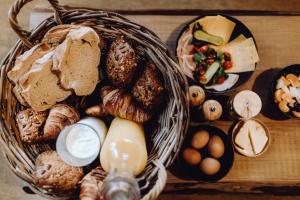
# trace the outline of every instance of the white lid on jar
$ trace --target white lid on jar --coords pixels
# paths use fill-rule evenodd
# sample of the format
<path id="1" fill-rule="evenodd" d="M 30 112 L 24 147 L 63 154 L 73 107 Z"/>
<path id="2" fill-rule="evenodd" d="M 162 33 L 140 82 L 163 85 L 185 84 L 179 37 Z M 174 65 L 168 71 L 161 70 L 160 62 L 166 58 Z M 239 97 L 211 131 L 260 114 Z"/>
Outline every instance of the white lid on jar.
<path id="1" fill-rule="evenodd" d="M 235 96 L 233 100 L 233 108 L 236 113 L 242 118 L 247 119 L 254 117 L 259 114 L 262 108 L 262 103 L 261 99 L 255 92 L 248 90 L 244 90 L 235 95 Z"/>

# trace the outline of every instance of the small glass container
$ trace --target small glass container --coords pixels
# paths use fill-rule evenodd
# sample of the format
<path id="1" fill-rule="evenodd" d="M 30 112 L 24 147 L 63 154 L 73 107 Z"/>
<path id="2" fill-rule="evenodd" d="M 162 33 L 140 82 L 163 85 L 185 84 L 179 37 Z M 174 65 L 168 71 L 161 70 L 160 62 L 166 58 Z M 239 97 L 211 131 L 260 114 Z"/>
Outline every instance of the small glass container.
<path id="1" fill-rule="evenodd" d="M 103 121 L 95 118 L 90 117 L 84 119 L 80 121 L 75 124 L 65 127 L 61 132 L 58 137 L 56 144 L 56 149 L 59 155 L 63 161 L 72 166 L 85 166 L 93 162 L 99 155 L 100 149 L 103 144 L 107 131 L 107 129 Z"/>
<path id="2" fill-rule="evenodd" d="M 229 112 L 229 116 L 234 119 L 249 119 L 254 117 L 259 114 L 262 108 L 262 103 L 261 99 L 255 92 L 248 90 L 243 90 L 231 98 L 230 98 L 228 102 Z"/>

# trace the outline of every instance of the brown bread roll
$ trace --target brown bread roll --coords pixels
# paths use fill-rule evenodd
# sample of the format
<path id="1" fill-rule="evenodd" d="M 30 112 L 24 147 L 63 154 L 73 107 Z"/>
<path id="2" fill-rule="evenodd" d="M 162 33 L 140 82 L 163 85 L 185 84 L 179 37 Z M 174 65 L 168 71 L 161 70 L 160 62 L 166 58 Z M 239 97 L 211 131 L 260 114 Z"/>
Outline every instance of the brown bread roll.
<path id="1" fill-rule="evenodd" d="M 135 84 L 133 88 L 132 93 L 136 100 L 141 104 L 143 108 L 148 109 L 152 109 L 159 106 L 161 104 L 163 97 L 164 88 L 162 83 L 159 79 L 159 77 L 156 66 L 151 62 L 148 62 L 145 67 L 144 71 L 141 76 Z"/>
<path id="2" fill-rule="evenodd" d="M 80 116 L 77 110 L 71 106 L 64 104 L 58 104 L 54 106 L 53 106 L 50 111 L 44 127 L 44 138 L 51 139 L 56 139 L 61 131 L 65 126 L 73 124 L 79 121 L 80 120 Z"/>
<path id="3" fill-rule="evenodd" d="M 30 143 L 37 142 L 45 139 L 42 132 L 42 128 L 46 119 L 47 115 L 46 112 L 37 112 L 32 109 L 33 108 L 29 108 L 27 109 L 19 112 L 16 116 L 16 120 L 18 128 L 20 133 L 20 137 L 23 142 Z"/>
<path id="4" fill-rule="evenodd" d="M 112 44 L 108 53 L 106 64 L 105 68 L 107 77 L 111 81 L 114 86 L 120 87 L 124 87 L 128 86 L 131 82 L 138 67 L 137 62 L 136 53 L 135 51 L 129 43 L 129 42 L 124 39 L 124 37 L 118 37 Z"/>
<path id="5" fill-rule="evenodd" d="M 109 114 L 113 116 L 117 116 L 121 118 L 141 123 L 149 121 L 151 118 L 151 113 L 147 112 L 137 105 L 133 98 L 133 96 L 128 93 L 124 90 L 120 89 L 116 89 L 110 86 L 106 86 L 101 89 L 100 94 L 103 101 L 103 104 L 105 109 Z"/>
<path id="6" fill-rule="evenodd" d="M 35 165 L 34 178 L 37 186 L 41 187 L 49 191 L 66 191 L 76 189 L 79 182 L 83 176 L 83 169 L 80 167 L 74 167 L 67 164 L 61 160 L 57 152 L 53 151 L 46 151 L 39 155 L 36 160 Z"/>

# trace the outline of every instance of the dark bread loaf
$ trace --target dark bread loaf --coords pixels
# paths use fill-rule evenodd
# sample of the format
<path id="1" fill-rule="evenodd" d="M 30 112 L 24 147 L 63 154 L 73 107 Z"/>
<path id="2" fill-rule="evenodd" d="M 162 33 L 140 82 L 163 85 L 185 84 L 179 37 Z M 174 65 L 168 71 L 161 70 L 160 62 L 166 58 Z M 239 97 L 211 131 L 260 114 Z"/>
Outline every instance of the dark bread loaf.
<path id="1" fill-rule="evenodd" d="M 135 84 L 132 90 L 132 93 L 136 100 L 141 104 L 143 108 L 148 109 L 153 109 L 161 104 L 163 97 L 164 88 L 162 82 L 160 81 L 158 72 L 156 67 L 153 63 L 149 62 L 148 62 L 141 76 Z"/>
<path id="2" fill-rule="evenodd" d="M 47 115 L 46 112 L 37 112 L 32 109 L 33 108 L 29 108 L 19 112 L 16 116 L 16 120 L 20 134 L 20 137 L 23 142 L 30 143 L 36 142 L 40 141 L 45 139 L 44 138 L 42 132 L 42 128 L 46 119 Z"/>
<path id="3" fill-rule="evenodd" d="M 37 185 L 49 191 L 66 191 L 76 189 L 80 180 L 84 176 L 82 167 L 74 167 L 69 165 L 62 161 L 56 151 L 46 151 L 39 155 L 35 162 L 35 166 L 34 177 Z"/>
<path id="4" fill-rule="evenodd" d="M 111 81 L 114 86 L 119 87 L 127 87 L 131 82 L 134 77 L 136 71 L 138 67 L 137 62 L 136 53 L 135 51 L 129 43 L 129 42 L 124 39 L 124 37 L 120 37 L 113 41 L 112 43 L 107 57 L 106 64 L 105 68 L 107 77 Z"/>

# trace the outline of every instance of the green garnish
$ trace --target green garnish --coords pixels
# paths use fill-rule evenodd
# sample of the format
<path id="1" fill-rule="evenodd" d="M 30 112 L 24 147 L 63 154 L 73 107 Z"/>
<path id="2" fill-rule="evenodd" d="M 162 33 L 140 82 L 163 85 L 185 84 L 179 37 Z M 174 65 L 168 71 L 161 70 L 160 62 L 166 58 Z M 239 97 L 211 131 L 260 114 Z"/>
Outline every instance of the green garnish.
<path id="1" fill-rule="evenodd" d="M 193 57 L 195 62 L 200 63 L 204 60 L 206 59 L 206 57 L 203 53 L 199 52 L 195 53 L 194 52 L 194 57 Z"/>

